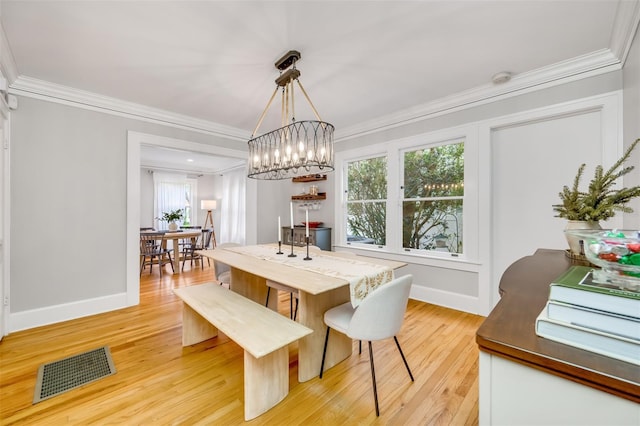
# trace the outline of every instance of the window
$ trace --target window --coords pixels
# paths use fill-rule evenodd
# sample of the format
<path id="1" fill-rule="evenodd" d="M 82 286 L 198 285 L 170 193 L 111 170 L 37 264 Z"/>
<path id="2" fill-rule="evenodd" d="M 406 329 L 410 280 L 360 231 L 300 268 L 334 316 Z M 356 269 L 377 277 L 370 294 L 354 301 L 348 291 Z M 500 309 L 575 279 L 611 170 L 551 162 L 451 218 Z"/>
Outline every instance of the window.
<path id="1" fill-rule="evenodd" d="M 386 245 L 387 175 L 387 157 L 376 157 L 349 162 L 346 166 L 347 186 L 346 207 L 346 231 L 348 243 L 376 244 L 382 246 Z"/>
<path id="2" fill-rule="evenodd" d="M 466 210 L 473 211 L 475 199 L 473 194 L 465 194 L 465 174 L 475 169 L 465 156 L 465 147 L 468 141 L 467 129 L 458 129 L 444 133 L 417 136 L 410 139 L 344 152 L 342 159 L 344 197 L 339 221 L 341 228 L 338 244 L 358 245 L 363 248 L 381 249 L 388 252 L 417 254 L 440 258 L 475 259 L 474 236 L 465 239 L 463 224 L 470 224 L 467 228 L 474 232 L 474 221 L 465 212 L 465 202 L 470 203 Z M 465 240 L 469 246 L 465 250 Z"/>
<path id="3" fill-rule="evenodd" d="M 197 196 L 197 180 L 193 179 L 189 179 L 184 175 L 154 172 L 155 200 L 154 217 L 161 217 L 163 213 L 176 210 L 181 209 L 183 214 L 181 225 L 188 226 L 195 222 L 191 205 Z M 158 220 L 158 229 L 165 229 L 169 226 L 165 221 Z"/>
<path id="4" fill-rule="evenodd" d="M 405 151 L 402 157 L 403 182 L 402 215 L 402 245 L 403 249 L 432 250 L 453 253 L 462 253 L 463 247 L 462 229 L 464 184 L 464 143 L 456 143 Z"/>

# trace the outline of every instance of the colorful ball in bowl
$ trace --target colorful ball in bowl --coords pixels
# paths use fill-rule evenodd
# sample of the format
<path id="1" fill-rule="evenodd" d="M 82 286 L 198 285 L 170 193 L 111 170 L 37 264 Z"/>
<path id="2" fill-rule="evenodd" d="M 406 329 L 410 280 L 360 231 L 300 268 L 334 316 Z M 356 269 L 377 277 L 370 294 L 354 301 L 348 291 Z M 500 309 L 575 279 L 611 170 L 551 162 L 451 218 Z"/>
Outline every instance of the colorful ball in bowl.
<path id="1" fill-rule="evenodd" d="M 634 291 L 640 291 L 640 231 L 634 230 L 617 230 L 567 230 L 566 232 L 582 240 L 585 254 L 589 262 L 602 268 L 602 272 L 594 274 L 607 282 L 622 289 Z"/>

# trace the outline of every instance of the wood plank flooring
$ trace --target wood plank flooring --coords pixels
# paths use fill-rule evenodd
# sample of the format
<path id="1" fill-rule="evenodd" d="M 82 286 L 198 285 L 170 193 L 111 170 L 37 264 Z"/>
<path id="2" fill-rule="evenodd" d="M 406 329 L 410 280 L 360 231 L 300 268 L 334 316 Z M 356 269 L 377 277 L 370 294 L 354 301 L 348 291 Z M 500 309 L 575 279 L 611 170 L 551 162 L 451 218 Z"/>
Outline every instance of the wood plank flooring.
<path id="1" fill-rule="evenodd" d="M 172 288 L 212 281 L 213 268 L 206 265 L 202 272 L 199 267 L 179 275 L 164 274 L 161 281 L 157 269 L 151 275 L 146 270 L 141 277 L 141 302 L 138 306 L 11 334 L 0 341 L 0 425 L 118 424 L 135 425 L 232 425 L 243 424 L 243 350 L 224 335 L 190 347 L 181 347 L 181 302 L 172 292 Z M 403 328 L 398 336 L 416 381 L 411 382 L 393 341 L 373 342 L 381 416 L 376 418 L 375 414 L 367 348 L 359 356 L 356 341 L 353 356 L 326 372 L 323 378 L 297 383 L 297 347 L 290 347 L 290 392 L 287 398 L 267 413 L 247 423 L 255 425 L 331 425 L 354 424 L 425 425 L 478 425 L 478 352 L 474 335 L 482 321 L 482 317 L 410 300 Z M 114 375 L 36 404 L 32 403 L 38 365 L 102 346 L 109 345 L 117 371 Z M 280 311 L 288 316 L 288 295 L 280 293 Z"/>

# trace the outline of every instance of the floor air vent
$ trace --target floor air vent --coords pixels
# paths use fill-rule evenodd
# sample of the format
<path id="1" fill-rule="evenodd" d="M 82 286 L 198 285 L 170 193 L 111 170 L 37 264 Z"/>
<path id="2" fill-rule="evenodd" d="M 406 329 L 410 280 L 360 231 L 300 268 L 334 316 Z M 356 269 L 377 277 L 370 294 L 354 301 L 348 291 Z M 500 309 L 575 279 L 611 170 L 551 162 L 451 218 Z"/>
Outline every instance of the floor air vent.
<path id="1" fill-rule="evenodd" d="M 36 385 L 34 396 L 34 404 L 44 400 L 89 383 L 111 375 L 116 372 L 108 347 L 105 346 L 100 348 L 69 357 L 61 360 L 41 365 L 38 370 Z"/>

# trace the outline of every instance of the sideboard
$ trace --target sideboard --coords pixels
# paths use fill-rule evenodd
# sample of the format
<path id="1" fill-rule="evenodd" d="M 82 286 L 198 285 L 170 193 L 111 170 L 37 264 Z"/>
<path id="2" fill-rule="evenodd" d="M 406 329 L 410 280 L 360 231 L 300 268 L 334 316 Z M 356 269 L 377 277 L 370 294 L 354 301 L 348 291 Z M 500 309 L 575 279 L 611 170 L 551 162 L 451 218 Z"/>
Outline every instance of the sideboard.
<path id="1" fill-rule="evenodd" d="M 331 228 L 319 227 L 309 229 L 309 244 L 319 247 L 322 250 L 331 251 Z M 306 228 L 303 226 L 295 226 L 293 234 L 293 244 L 296 246 L 304 246 L 306 243 Z M 283 245 L 290 245 L 292 236 L 291 235 L 291 227 L 282 227 L 282 241 Z"/>
<path id="2" fill-rule="evenodd" d="M 535 320 L 547 301 L 550 283 L 573 264 L 562 250 L 539 249 L 532 255 L 516 261 L 504 273 L 499 284 L 501 299 L 476 333 L 476 341 L 480 349 L 479 370 L 479 419 L 481 425 L 550 425 L 640 425 L 640 368 L 635 365 L 539 337 L 535 333 Z"/>

